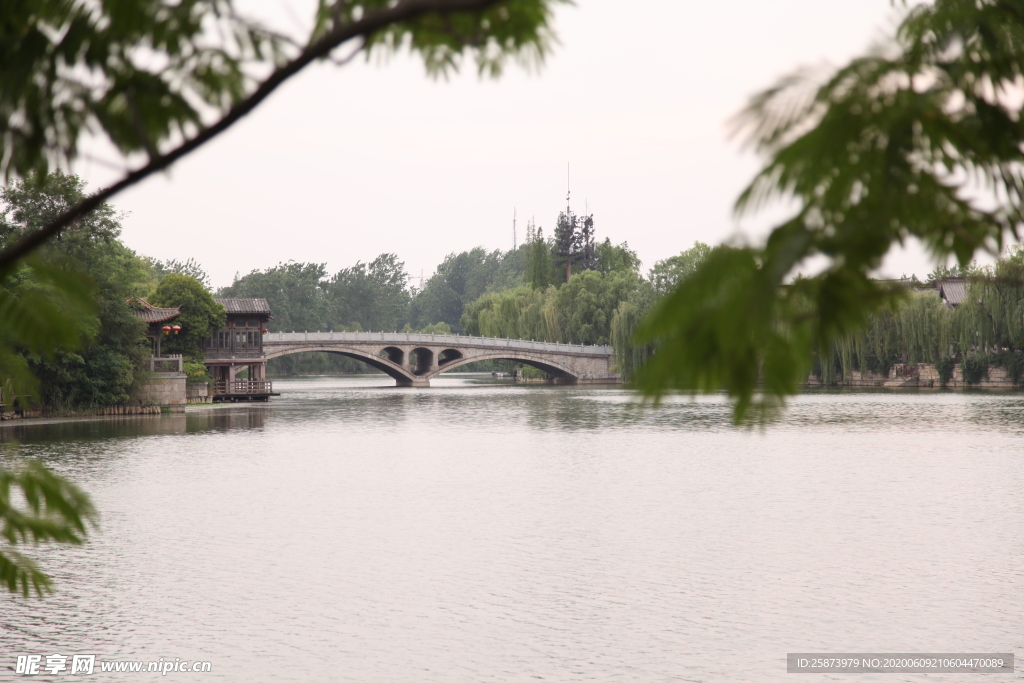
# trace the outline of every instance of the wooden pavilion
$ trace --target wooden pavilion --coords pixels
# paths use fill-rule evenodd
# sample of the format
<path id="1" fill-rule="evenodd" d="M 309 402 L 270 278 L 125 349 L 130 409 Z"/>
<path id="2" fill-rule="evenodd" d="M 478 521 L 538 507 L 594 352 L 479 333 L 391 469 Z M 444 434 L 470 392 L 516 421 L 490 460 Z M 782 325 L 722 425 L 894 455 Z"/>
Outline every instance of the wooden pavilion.
<path id="1" fill-rule="evenodd" d="M 264 400 L 273 394 L 271 382 L 266 379 L 266 362 L 263 351 L 262 342 L 267 323 L 272 319 L 268 302 L 262 298 L 220 298 L 215 300 L 223 306 L 227 315 L 227 324 L 204 341 L 204 350 L 206 354 L 206 365 L 215 379 L 214 390 L 214 399 L 219 401 Z M 248 370 L 248 379 L 238 380 L 237 375 Z"/>

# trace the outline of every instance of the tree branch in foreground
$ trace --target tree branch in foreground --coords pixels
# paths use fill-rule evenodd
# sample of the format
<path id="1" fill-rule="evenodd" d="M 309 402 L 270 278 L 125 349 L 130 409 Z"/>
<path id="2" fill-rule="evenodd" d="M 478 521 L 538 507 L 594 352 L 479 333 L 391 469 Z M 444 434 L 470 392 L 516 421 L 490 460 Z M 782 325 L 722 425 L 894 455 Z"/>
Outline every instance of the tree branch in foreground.
<path id="1" fill-rule="evenodd" d="M 62 232 L 68 226 L 120 192 L 159 171 L 165 170 L 178 160 L 199 148 L 232 126 L 252 111 L 282 84 L 314 61 L 329 56 L 330 52 L 353 38 L 366 37 L 395 23 L 413 20 L 425 14 L 480 11 L 498 3 L 502 0 L 405 0 L 394 6 L 368 14 L 356 22 L 336 27 L 304 50 L 294 59 L 276 70 L 249 96 L 233 105 L 221 119 L 178 147 L 150 159 L 149 163 L 127 174 L 119 181 L 89 196 L 35 232 L 29 233 L 0 252 L 0 272 Z"/>

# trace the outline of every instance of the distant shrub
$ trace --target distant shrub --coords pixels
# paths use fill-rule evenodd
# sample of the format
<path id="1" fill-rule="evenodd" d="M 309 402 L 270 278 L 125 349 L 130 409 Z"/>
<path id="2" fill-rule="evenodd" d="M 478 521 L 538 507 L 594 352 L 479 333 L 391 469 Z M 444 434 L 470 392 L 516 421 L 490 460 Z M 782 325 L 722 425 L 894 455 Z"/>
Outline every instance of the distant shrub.
<path id="1" fill-rule="evenodd" d="M 967 385 L 974 385 L 980 383 L 982 379 L 987 377 L 987 373 L 989 362 L 988 355 L 978 355 L 964 358 L 962 366 L 964 380 Z"/>
<path id="2" fill-rule="evenodd" d="M 1024 354 L 1019 352 L 1007 351 L 1003 351 L 992 356 L 991 365 L 1004 368 L 1015 387 L 1021 385 L 1024 380 Z"/>
<path id="3" fill-rule="evenodd" d="M 208 383 L 212 378 L 208 375 L 206 367 L 204 364 L 192 361 L 185 361 L 183 364 L 184 371 L 187 376 L 187 383 L 194 384 Z"/>
<path id="4" fill-rule="evenodd" d="M 946 357 L 938 361 L 935 366 L 938 373 L 941 386 L 945 387 L 952 378 L 955 366 L 955 359 Z"/>

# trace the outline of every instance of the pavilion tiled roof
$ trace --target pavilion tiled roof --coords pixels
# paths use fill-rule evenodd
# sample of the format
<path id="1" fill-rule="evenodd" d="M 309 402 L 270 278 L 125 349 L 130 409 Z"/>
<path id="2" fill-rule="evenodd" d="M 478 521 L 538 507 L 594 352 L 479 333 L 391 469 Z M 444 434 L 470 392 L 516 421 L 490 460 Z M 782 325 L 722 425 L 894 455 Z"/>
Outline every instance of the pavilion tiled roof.
<path id="1" fill-rule="evenodd" d="M 162 308 L 154 306 L 141 297 L 132 297 L 127 300 L 132 315 L 148 323 L 155 323 L 169 321 L 181 315 L 181 308 Z"/>
<path id="2" fill-rule="evenodd" d="M 955 307 L 961 304 L 966 298 L 966 280 L 958 278 L 954 279 L 950 279 L 940 280 L 937 284 L 941 298 L 945 300 L 950 307 Z"/>
<path id="3" fill-rule="evenodd" d="M 235 314 L 270 315 L 270 308 L 266 298 L 219 298 L 214 300 L 223 306 L 228 314 Z"/>

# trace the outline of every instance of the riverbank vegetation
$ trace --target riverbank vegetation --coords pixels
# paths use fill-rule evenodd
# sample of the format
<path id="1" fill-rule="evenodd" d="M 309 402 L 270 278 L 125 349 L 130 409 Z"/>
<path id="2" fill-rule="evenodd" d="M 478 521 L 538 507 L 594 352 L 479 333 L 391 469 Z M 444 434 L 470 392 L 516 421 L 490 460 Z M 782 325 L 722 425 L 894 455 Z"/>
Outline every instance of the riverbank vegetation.
<path id="1" fill-rule="evenodd" d="M 906 283 L 907 292 L 892 305 L 870 316 L 864 329 L 834 342 L 817 354 L 814 360 L 814 372 L 825 384 L 834 384 L 849 380 L 854 371 L 866 371 L 884 374 L 896 363 L 935 363 L 944 384 L 950 380 L 953 364 L 961 363 L 967 384 L 978 384 L 989 366 L 1004 367 L 1015 385 L 1020 385 L 1024 379 L 1024 250 L 1016 246 L 991 267 L 979 268 L 972 265 L 960 272 L 936 271 L 923 286 L 915 282 Z M 963 301 L 954 307 L 941 299 L 937 283 L 948 280 L 947 275 L 960 276 L 966 291 Z"/>
<path id="2" fill-rule="evenodd" d="M 325 264 L 287 262 L 236 278 L 232 284 L 212 293 L 206 273 L 195 260 L 166 262 L 136 254 L 120 241 L 121 217 L 113 207 L 103 206 L 39 254 L 38 259 L 4 284 L 3 295 L 24 305 L 34 297 L 79 313 L 73 336 L 35 351 L 24 345 L 0 361 L 29 377 L 34 402 L 50 412 L 98 409 L 128 403 L 133 388 L 147 375 L 148 343 L 142 339 L 143 327 L 123 304 L 128 297 L 147 297 L 155 306 L 182 306 L 182 333 L 164 340 L 164 351 L 183 354 L 194 381 L 205 375 L 199 341 L 224 323 L 224 314 L 213 297 L 267 298 L 275 318 L 267 325 L 271 331 L 370 330 L 461 334 L 613 346 L 617 371 L 627 380 L 634 378 L 660 346 L 657 337 L 643 342 L 637 335 L 647 317 L 714 254 L 710 247 L 700 242 L 642 273 L 640 258 L 627 244 L 597 238 L 594 216 L 558 215 L 551 238 L 531 222 L 525 242 L 516 249 L 487 251 L 479 247 L 447 256 L 430 278 L 410 277 L 398 255 L 389 252 L 329 274 Z M 962 363 L 968 380 L 991 365 L 1005 366 L 1016 384 L 1024 380 L 1024 255 L 1017 249 L 990 268 L 937 269 L 924 280 L 896 283 L 891 304 L 870 315 L 861 331 L 834 340 L 812 354 L 807 366 L 825 384 L 843 383 L 859 370 L 884 374 L 896 363 L 935 363 L 943 376 L 949 363 Z M 32 229 L 85 194 L 81 179 L 56 172 L 45 178 L 17 181 L 0 191 L 0 244 Z M 322 374 L 374 372 L 363 363 L 337 355 L 313 353 L 273 359 L 269 369 L 272 374 Z M 83 303 L 78 309 L 54 296 L 55 289 L 46 285 L 46 272 L 82 278 Z M 969 292 L 961 305 L 952 309 L 932 285 L 948 277 L 960 277 Z M 513 364 L 490 363 L 486 370 L 512 370 Z"/>

